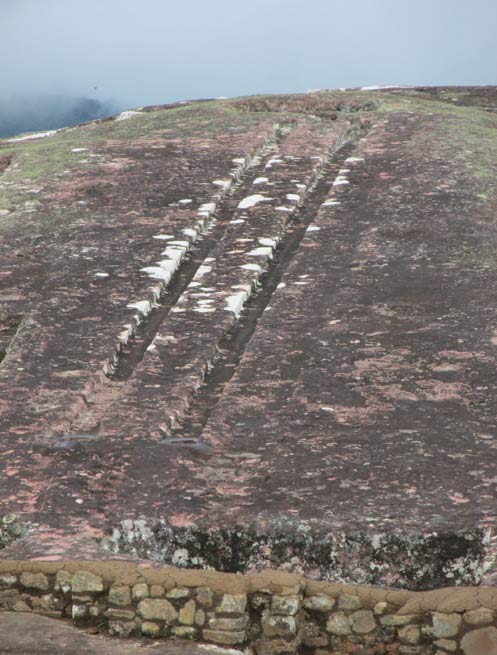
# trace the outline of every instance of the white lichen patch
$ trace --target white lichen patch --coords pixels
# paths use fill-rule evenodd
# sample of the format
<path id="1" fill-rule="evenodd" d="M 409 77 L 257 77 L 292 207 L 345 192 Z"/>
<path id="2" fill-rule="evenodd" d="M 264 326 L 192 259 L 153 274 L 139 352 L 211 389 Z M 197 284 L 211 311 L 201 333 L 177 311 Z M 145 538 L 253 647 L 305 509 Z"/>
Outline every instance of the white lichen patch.
<path id="1" fill-rule="evenodd" d="M 154 235 L 153 238 L 159 240 L 170 240 L 175 238 L 174 235 L 166 234 L 156 234 L 158 235 Z"/>
<path id="2" fill-rule="evenodd" d="M 271 247 L 259 247 L 253 249 L 246 254 L 249 256 L 255 256 L 257 257 L 262 256 L 271 258 L 273 253 L 273 248 Z"/>
<path id="3" fill-rule="evenodd" d="M 264 246 L 269 246 L 273 248 L 275 248 L 278 242 L 276 239 L 269 238 L 265 237 L 262 237 L 258 239 L 259 243 Z"/>
<path id="4" fill-rule="evenodd" d="M 194 276 L 193 280 L 197 280 L 202 277 L 211 272 L 212 271 L 212 267 L 207 265 L 201 265 L 197 270 Z"/>
<path id="5" fill-rule="evenodd" d="M 243 158 L 236 158 L 232 159 L 232 162 L 236 164 L 239 164 L 243 165 L 246 163 L 246 159 L 242 157 Z"/>
<path id="6" fill-rule="evenodd" d="M 345 177 L 338 175 L 334 181 L 333 184 L 333 186 L 343 185 L 350 184 L 349 179 L 348 181 Z"/>
<path id="7" fill-rule="evenodd" d="M 198 213 L 204 215 L 204 214 L 208 214 L 209 216 L 215 212 L 216 210 L 216 203 L 214 202 L 206 202 L 208 203 L 204 203 L 198 208 Z"/>
<path id="8" fill-rule="evenodd" d="M 268 183 L 269 179 L 266 177 L 258 177 L 253 181 L 253 185 L 259 185 Z"/>
<path id="9" fill-rule="evenodd" d="M 329 201 L 325 201 L 322 205 L 324 207 L 340 205 L 341 204 L 339 201 L 333 200 L 327 200 Z"/>
<path id="10" fill-rule="evenodd" d="M 191 237 L 192 240 L 195 241 L 198 235 L 198 231 L 196 229 L 190 228 L 186 228 L 182 230 L 182 231 L 184 235 Z"/>
<path id="11" fill-rule="evenodd" d="M 153 279 L 157 279 L 161 280 L 165 282 L 169 282 L 171 276 L 170 273 L 160 266 L 149 266 L 139 269 Z"/>
<path id="12" fill-rule="evenodd" d="M 109 277 L 109 274 L 104 272 L 98 272 L 94 274 L 94 277 L 104 278 Z"/>
<path id="13" fill-rule="evenodd" d="M 312 232 L 319 231 L 321 228 L 318 226 L 313 225 L 309 225 L 306 230 L 306 232 Z"/>
<path id="14" fill-rule="evenodd" d="M 224 189 L 229 189 L 232 183 L 233 182 L 229 179 L 225 179 L 227 180 L 219 179 L 221 180 L 215 180 L 211 183 L 215 186 L 220 187 Z"/>
<path id="15" fill-rule="evenodd" d="M 277 289 L 285 288 L 286 287 L 286 283 L 282 282 L 281 282 L 277 285 Z"/>
<path id="16" fill-rule="evenodd" d="M 243 219 L 234 219 L 230 221 L 230 224 L 241 224 L 245 222 L 245 220 Z"/>
<path id="17" fill-rule="evenodd" d="M 245 209 L 250 208 L 262 202 L 269 202 L 274 199 L 267 197 L 260 194 L 253 194 L 241 200 L 237 207 L 240 209 Z"/>
<path id="18" fill-rule="evenodd" d="M 344 161 L 347 163 L 353 163 L 360 162 L 364 162 L 364 158 L 355 156 L 351 156 Z"/>
<path id="19" fill-rule="evenodd" d="M 139 113 L 141 112 L 131 110 L 127 110 L 122 112 L 117 116 L 115 120 L 118 122 L 126 120 L 128 120 L 134 116 L 141 114 Z"/>
<path id="20" fill-rule="evenodd" d="M 266 163 L 265 170 L 270 169 L 275 165 L 280 165 L 285 163 L 282 159 L 274 158 L 270 160 Z"/>
<path id="21" fill-rule="evenodd" d="M 151 303 L 147 300 L 142 300 L 144 301 L 139 301 L 132 303 L 127 304 L 127 308 L 132 309 L 137 309 L 142 315 L 147 316 L 150 312 L 152 308 L 152 307 Z"/>
<path id="22" fill-rule="evenodd" d="M 294 211 L 294 210 L 295 209 L 284 206 L 279 206 L 275 208 L 276 211 L 289 212 L 291 212 L 290 213 Z"/>
<path id="23" fill-rule="evenodd" d="M 286 194 L 286 198 L 291 201 L 298 202 L 300 202 L 300 196 L 299 194 L 295 194 L 289 193 L 290 194 Z"/>
<path id="24" fill-rule="evenodd" d="M 231 312 L 238 318 L 243 307 L 246 301 L 250 295 L 250 287 L 247 289 L 245 289 L 227 297 L 226 302 L 225 310 Z"/>
<path id="25" fill-rule="evenodd" d="M 192 199 L 180 199 L 178 202 L 178 204 L 183 205 L 187 205 L 192 203 L 193 202 Z"/>
<path id="26" fill-rule="evenodd" d="M 250 263 L 245 264 L 240 266 L 241 269 L 250 270 L 260 272 L 264 271 L 260 265 L 251 263 Z"/>

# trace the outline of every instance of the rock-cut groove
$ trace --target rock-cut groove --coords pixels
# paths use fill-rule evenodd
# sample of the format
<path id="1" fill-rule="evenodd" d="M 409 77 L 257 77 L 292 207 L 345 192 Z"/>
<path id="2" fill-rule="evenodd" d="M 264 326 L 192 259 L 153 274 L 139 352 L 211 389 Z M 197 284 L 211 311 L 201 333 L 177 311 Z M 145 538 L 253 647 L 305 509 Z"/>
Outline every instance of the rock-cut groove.
<path id="1" fill-rule="evenodd" d="M 222 394 L 224 388 L 233 376 L 262 315 L 269 303 L 285 271 L 298 250 L 309 224 L 315 216 L 320 206 L 327 196 L 331 186 L 345 159 L 351 154 L 355 147 L 355 139 L 346 142 L 330 159 L 325 165 L 314 187 L 303 205 L 287 228 L 284 236 L 275 251 L 268 269 L 262 277 L 258 291 L 249 299 L 239 319 L 220 342 L 218 348 L 218 353 L 195 396 L 193 403 L 176 431 L 178 438 L 198 440 L 207 421 Z"/>

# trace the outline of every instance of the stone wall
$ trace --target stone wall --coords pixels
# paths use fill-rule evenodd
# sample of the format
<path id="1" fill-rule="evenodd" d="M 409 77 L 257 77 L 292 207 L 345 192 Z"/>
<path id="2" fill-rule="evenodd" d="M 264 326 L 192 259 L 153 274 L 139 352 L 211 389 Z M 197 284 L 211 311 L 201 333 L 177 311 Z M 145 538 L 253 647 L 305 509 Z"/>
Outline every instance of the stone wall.
<path id="1" fill-rule="evenodd" d="M 450 653 L 469 655 L 497 655 L 497 588 L 451 588 L 428 592 L 415 592 L 310 581 L 297 575 L 274 571 L 242 576 L 209 571 L 187 570 L 119 562 L 64 562 L 0 561 L 0 609 L 25 612 L 34 612 L 56 618 L 70 617 L 81 626 L 93 625 L 116 636 L 177 637 L 248 649 L 258 655 L 303 653 L 372 654 L 439 655 Z"/>

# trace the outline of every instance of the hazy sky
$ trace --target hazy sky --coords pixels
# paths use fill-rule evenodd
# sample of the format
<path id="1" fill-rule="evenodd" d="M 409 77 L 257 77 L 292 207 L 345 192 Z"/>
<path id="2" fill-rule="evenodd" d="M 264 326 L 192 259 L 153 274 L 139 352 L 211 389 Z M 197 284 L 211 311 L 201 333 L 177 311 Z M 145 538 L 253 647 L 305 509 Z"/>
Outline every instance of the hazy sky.
<path id="1" fill-rule="evenodd" d="M 126 106 L 168 102 L 180 99 L 225 96 L 379 84 L 497 84 L 497 4 L 496 0 L 283 0 L 0 0 L 0 95 L 35 93 L 58 93 L 116 100 Z"/>

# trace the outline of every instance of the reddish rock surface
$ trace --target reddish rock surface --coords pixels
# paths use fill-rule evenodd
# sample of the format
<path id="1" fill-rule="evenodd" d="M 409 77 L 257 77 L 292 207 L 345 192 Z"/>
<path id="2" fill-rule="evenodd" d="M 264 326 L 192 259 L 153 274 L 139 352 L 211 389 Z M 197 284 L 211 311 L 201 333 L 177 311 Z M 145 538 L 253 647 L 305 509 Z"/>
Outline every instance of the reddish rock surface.
<path id="1" fill-rule="evenodd" d="M 496 408 L 497 209 L 497 95 L 494 87 L 328 92 L 298 96 L 273 96 L 148 109 L 119 120 L 71 128 L 43 138 L 0 142 L 0 250 L 0 341 L 1 509 L 5 519 L 3 558 L 138 557 L 187 566 L 209 566 L 230 572 L 272 566 L 302 571 L 311 577 L 417 588 L 493 582 L 494 569 Z M 24 525 L 28 532 L 8 546 Z"/>

